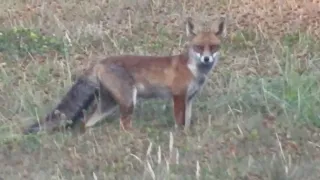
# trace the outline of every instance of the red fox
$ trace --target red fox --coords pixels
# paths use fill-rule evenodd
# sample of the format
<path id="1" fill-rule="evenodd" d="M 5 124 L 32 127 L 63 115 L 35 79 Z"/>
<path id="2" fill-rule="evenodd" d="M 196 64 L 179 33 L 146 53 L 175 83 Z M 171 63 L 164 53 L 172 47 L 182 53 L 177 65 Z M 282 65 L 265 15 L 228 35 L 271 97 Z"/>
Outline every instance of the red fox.
<path id="1" fill-rule="evenodd" d="M 144 99 L 157 98 L 170 98 L 173 102 L 173 110 L 176 126 L 190 127 L 192 104 L 195 96 L 203 86 L 207 78 L 208 73 L 215 67 L 219 59 L 220 40 L 219 36 L 223 33 L 225 21 L 222 17 L 216 31 L 211 30 L 194 33 L 194 25 L 190 16 L 186 21 L 186 32 L 189 42 L 185 51 L 178 55 L 168 56 L 147 56 L 131 55 L 111 56 L 99 61 L 91 66 L 76 82 L 62 100 L 53 111 L 49 113 L 43 121 L 39 123 L 35 123 L 25 130 L 25 133 L 34 133 L 40 131 L 40 127 L 43 126 L 48 130 L 52 130 L 56 129 L 61 121 L 60 114 L 64 115 L 66 119 L 70 120 L 74 123 L 83 118 L 83 111 L 89 108 L 94 102 L 95 97 L 98 96 L 98 103 L 90 118 L 83 120 L 85 127 L 90 127 L 106 117 L 119 105 L 120 115 L 120 128 L 125 131 L 132 129 L 132 118 L 134 109 L 138 98 Z M 61 113 L 54 113 L 57 111 Z"/>

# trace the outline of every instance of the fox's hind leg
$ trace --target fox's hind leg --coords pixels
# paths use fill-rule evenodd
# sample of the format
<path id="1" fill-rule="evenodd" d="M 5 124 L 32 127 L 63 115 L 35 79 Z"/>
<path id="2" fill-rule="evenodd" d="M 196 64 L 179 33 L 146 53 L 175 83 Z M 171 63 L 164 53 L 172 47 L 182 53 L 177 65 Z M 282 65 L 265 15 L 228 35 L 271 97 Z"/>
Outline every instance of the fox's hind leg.
<path id="1" fill-rule="evenodd" d="M 134 80 L 126 70 L 121 65 L 111 64 L 107 66 L 109 67 L 100 66 L 98 77 L 103 87 L 112 94 L 112 96 L 119 106 L 120 112 L 120 128 L 125 131 L 132 128 L 132 118 L 134 110 L 134 107 L 136 103 L 137 94 L 137 90 L 134 85 Z"/>
<path id="2" fill-rule="evenodd" d="M 125 130 L 130 130 L 132 127 L 132 118 L 134 110 L 134 107 L 136 103 L 137 93 L 137 89 L 133 87 L 129 92 L 130 92 L 129 95 L 126 99 L 122 99 L 120 105 L 120 127 L 121 129 L 127 131 Z M 128 97 L 130 96 L 131 94 L 131 97 Z"/>
<path id="3" fill-rule="evenodd" d="M 117 104 L 116 102 L 110 93 L 111 92 L 106 91 L 100 84 L 99 93 L 99 94 L 97 98 L 97 101 L 95 109 L 91 116 L 87 119 L 85 123 L 85 127 L 91 127 L 93 126 L 100 121 L 104 119 L 108 116 L 110 115 L 116 110 Z"/>

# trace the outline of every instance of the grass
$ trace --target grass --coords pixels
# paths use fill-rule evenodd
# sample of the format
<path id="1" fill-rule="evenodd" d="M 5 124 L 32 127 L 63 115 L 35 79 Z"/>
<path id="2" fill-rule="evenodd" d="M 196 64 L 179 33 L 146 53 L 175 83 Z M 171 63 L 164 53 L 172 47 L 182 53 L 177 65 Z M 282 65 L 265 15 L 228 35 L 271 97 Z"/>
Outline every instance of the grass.
<path id="1" fill-rule="evenodd" d="M 318 110 L 320 106 L 318 63 L 320 59 L 317 22 L 311 14 L 306 14 L 300 24 L 302 28 L 297 28 L 296 23 L 299 11 L 294 8 L 292 4 L 297 3 L 301 9 L 309 8 L 299 1 L 283 3 L 265 1 L 266 5 L 252 1 L 248 2 L 244 0 L 231 3 L 225 0 L 215 2 L 171 0 L 155 1 L 104 1 L 100 0 L 80 1 L 14 1 L 0 1 L 0 80 L 0 179 L 175 179 L 211 179 L 280 180 L 319 179 L 320 148 L 319 135 L 320 120 Z M 119 132 L 117 116 L 108 118 L 109 120 L 81 135 L 75 135 L 68 131 L 61 133 L 22 136 L 19 131 L 29 123 L 44 115 L 55 106 L 72 83 L 73 75 L 79 73 L 86 63 L 99 57 L 126 53 L 139 54 L 167 55 L 181 51 L 185 43 L 183 21 L 186 16 L 190 15 L 195 19 L 197 24 L 214 22 L 228 8 L 229 20 L 227 37 L 223 41 L 222 58 L 201 94 L 196 100 L 193 110 L 194 124 L 189 132 L 185 133 L 174 130 L 170 103 L 165 110 L 161 106 L 166 102 L 153 100 L 141 103 L 136 110 L 134 123 L 135 131 L 128 133 Z M 303 28 L 308 23 L 309 29 Z M 255 12 L 254 8 L 262 11 Z"/>

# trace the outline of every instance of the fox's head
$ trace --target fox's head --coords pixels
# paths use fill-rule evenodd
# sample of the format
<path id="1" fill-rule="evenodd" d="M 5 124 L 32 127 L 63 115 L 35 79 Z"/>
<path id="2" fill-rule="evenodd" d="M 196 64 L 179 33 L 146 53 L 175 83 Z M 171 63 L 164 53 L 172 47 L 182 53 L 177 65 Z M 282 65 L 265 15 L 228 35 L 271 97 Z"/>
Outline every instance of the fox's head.
<path id="1" fill-rule="evenodd" d="M 225 19 L 221 17 L 220 22 L 217 31 L 210 30 L 206 31 L 201 31 L 197 33 L 194 32 L 194 24 L 192 23 L 192 19 L 189 17 L 186 22 L 186 35 L 188 36 L 189 40 L 188 52 L 189 56 L 189 64 L 192 66 L 196 66 L 199 72 L 206 73 L 212 69 L 217 63 L 219 59 L 220 40 L 219 38 L 222 33 L 223 33 L 224 29 Z"/>

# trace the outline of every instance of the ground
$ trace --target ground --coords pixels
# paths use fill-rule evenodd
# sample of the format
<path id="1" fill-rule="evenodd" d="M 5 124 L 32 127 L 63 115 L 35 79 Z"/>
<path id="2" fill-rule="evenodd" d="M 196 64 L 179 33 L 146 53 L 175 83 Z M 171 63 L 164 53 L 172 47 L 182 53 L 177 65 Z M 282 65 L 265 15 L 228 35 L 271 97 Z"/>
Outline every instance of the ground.
<path id="1" fill-rule="evenodd" d="M 234 1 L 220 0 L 216 1 L 204 0 L 156 0 L 152 1 L 142 0 L 132 1 L 120 0 L 20 1 L 16 0 L 4 1 L 0 1 L 0 80 L 0 153 L 0 179 L 209 179 L 278 180 L 319 179 L 320 175 L 320 120 L 319 116 L 320 96 L 319 68 L 320 52 L 319 35 L 320 9 L 319 1 L 285 0 L 248 0 Z M 209 81 L 193 107 L 193 118 L 194 124 L 188 132 L 184 133 L 174 130 L 174 123 L 169 103 L 167 110 L 161 107 L 167 102 L 157 101 L 144 102 L 135 110 L 134 131 L 127 133 L 119 131 L 118 116 L 112 117 L 82 134 L 74 134 L 70 131 L 52 134 L 46 134 L 22 136 L 20 130 L 52 109 L 72 84 L 74 74 L 80 73 L 87 62 L 106 56 L 129 53 L 136 54 L 168 55 L 180 52 L 185 44 L 184 27 L 185 18 L 189 16 L 193 18 L 197 28 L 203 26 L 215 28 L 220 15 L 227 15 L 228 19 L 226 35 L 223 39 L 222 56 L 217 68 L 211 73 Z"/>

